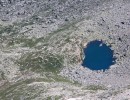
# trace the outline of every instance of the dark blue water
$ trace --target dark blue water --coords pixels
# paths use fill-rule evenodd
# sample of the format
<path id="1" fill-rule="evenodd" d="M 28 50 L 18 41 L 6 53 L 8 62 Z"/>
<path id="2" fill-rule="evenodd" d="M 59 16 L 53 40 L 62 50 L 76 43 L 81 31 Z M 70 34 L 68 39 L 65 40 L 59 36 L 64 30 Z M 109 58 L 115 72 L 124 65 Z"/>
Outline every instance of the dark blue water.
<path id="1" fill-rule="evenodd" d="M 96 40 L 94 41 L 93 41 L 89 43 L 88 44 L 86 48 L 84 48 L 84 51 L 85 57 L 83 61 L 82 66 L 86 67 L 92 70 L 101 70 L 106 71 L 104 70 L 111 68 L 109 67 L 115 63 L 115 58 L 113 56 L 113 50 L 111 50 L 110 46 L 108 46 L 104 43 L 101 41 Z"/>

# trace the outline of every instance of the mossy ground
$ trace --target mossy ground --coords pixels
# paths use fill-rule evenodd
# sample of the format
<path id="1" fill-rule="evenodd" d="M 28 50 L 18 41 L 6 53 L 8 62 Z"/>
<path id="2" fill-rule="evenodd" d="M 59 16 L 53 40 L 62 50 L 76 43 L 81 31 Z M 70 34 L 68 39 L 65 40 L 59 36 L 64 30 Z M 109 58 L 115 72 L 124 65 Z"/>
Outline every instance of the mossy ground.
<path id="1" fill-rule="evenodd" d="M 22 71 L 23 70 L 30 70 L 36 72 L 59 72 L 60 70 L 63 66 L 64 59 L 62 55 L 47 53 L 43 53 L 39 52 L 41 53 L 37 52 L 39 53 L 31 53 L 23 55 L 16 63 L 20 66 L 20 70 Z"/>

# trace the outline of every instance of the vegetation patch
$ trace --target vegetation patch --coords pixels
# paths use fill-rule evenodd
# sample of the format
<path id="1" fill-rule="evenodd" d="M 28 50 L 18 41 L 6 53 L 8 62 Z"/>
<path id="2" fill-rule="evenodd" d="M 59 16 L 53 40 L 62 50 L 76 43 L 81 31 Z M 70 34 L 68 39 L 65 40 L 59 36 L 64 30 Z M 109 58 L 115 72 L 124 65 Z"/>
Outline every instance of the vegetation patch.
<path id="1" fill-rule="evenodd" d="M 130 85 L 128 85 L 127 88 L 130 89 Z"/>
<path id="2" fill-rule="evenodd" d="M 4 88 L 4 90 L 0 91 L 0 100 L 11 100 L 9 99 L 16 100 L 20 100 L 22 98 L 28 100 L 32 100 L 32 98 L 36 98 L 38 96 L 39 92 L 43 91 L 42 92 L 47 91 L 44 89 L 40 90 L 39 88 L 39 91 L 35 89 L 32 87 L 27 86 L 27 84 L 29 84 L 36 81 L 40 82 L 41 81 L 47 81 L 43 79 L 28 79 L 28 80 L 17 82 L 17 83 Z"/>
<path id="3" fill-rule="evenodd" d="M 8 45 L 6 46 L 13 46 L 17 44 L 23 44 L 20 46 L 25 47 L 34 47 L 39 41 L 37 39 L 33 38 L 30 39 L 26 37 L 19 37 L 17 38 L 12 38 L 9 40 L 8 41 Z"/>
<path id="4" fill-rule="evenodd" d="M 62 55 L 49 53 L 42 53 L 44 54 L 40 53 L 28 53 L 30 54 L 26 54 L 21 57 L 17 62 L 18 65 L 20 65 L 20 70 L 26 70 L 26 69 L 36 72 L 59 72 L 59 71 L 62 67 L 63 66 L 63 62 L 64 60 Z"/>
<path id="5" fill-rule="evenodd" d="M 13 23 L 14 25 L 20 27 L 21 28 L 29 25 L 33 25 L 34 24 L 32 20 L 27 21 L 29 20 L 23 20 L 23 21 L 16 23 L 18 22 Z"/>
<path id="6" fill-rule="evenodd" d="M 105 90 L 107 89 L 103 86 L 97 85 L 89 85 L 89 86 L 82 88 L 85 90 L 91 90 L 95 91 L 100 90 Z"/>
<path id="7" fill-rule="evenodd" d="M 46 100 L 58 100 L 62 98 L 62 96 L 50 96 L 45 99 Z"/>
<path id="8" fill-rule="evenodd" d="M 17 27 L 13 25 L 4 26 L 0 25 L 0 34 L 6 33 L 7 34 L 14 34 L 18 33 L 19 30 L 18 27 Z"/>

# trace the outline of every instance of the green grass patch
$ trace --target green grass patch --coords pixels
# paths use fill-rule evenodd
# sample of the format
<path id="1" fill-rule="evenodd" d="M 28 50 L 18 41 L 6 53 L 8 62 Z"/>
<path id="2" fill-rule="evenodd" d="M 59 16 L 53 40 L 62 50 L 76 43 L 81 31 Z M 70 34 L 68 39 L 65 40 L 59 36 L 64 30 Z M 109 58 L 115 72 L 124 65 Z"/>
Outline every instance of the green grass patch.
<path id="1" fill-rule="evenodd" d="M 29 84 L 35 82 L 52 82 L 52 80 L 43 78 L 38 78 L 34 79 L 29 79 L 22 81 L 20 81 L 16 83 L 11 85 L 12 84 L 10 84 L 4 88 L 0 90 L 0 100 L 10 100 L 11 97 L 13 100 L 20 100 L 21 95 L 22 96 L 26 97 L 26 100 L 33 100 L 31 99 L 37 97 L 38 93 L 37 95 L 37 90 L 36 90 L 32 88 L 27 86 L 27 84 Z M 43 91 L 45 91 L 44 88 Z M 33 95 L 34 93 L 35 95 L 36 96 Z"/>
<path id="2" fill-rule="evenodd" d="M 36 72 L 59 72 L 60 68 L 61 69 L 63 65 L 63 60 L 64 60 L 62 55 L 49 53 L 43 53 L 45 54 L 37 53 L 28 53 L 30 54 L 26 54 L 21 57 L 17 62 L 18 65 L 20 65 L 20 70 L 30 70 Z"/>
<path id="3" fill-rule="evenodd" d="M 23 20 L 23 21 L 16 23 L 18 22 L 13 23 L 14 25 L 20 27 L 21 28 L 29 25 L 33 25 L 35 23 L 31 20 L 27 21 L 28 20 Z"/>
<path id="4" fill-rule="evenodd" d="M 9 100 L 11 99 L 16 100 L 20 100 L 21 96 L 22 97 L 26 100 L 30 100 L 34 99 L 38 97 L 40 93 L 47 92 L 47 89 L 43 87 L 42 88 L 38 87 L 38 88 L 32 85 L 33 86 L 28 86 L 28 84 L 30 84 L 34 82 L 48 82 L 48 83 L 56 81 L 52 78 L 54 77 L 50 78 L 39 78 L 29 79 L 22 81 L 18 81 L 18 82 L 14 84 L 10 84 L 4 88 L 0 90 L 0 100 Z M 60 96 L 54 96 L 50 98 L 54 98 L 54 100 L 58 100 L 62 97 Z M 62 82 L 61 78 L 59 82 L 58 80 L 59 83 L 61 81 Z M 59 78 L 60 76 L 57 77 L 56 75 L 55 77 Z M 50 97 L 48 97 L 48 100 L 49 100 Z M 42 84 L 41 85 L 42 87 Z"/>
<path id="5" fill-rule="evenodd" d="M 58 100 L 62 98 L 62 96 L 50 96 L 45 99 L 46 100 Z"/>
<path id="6" fill-rule="evenodd" d="M 1 24 L 0 29 L 0 34 L 6 33 L 9 34 L 17 34 L 19 31 L 18 27 L 13 26 L 15 25 L 2 26 Z"/>
<path id="7" fill-rule="evenodd" d="M 9 41 L 7 46 L 13 46 L 17 44 L 23 44 L 20 46 L 25 47 L 31 47 L 29 48 L 36 46 L 37 42 L 38 43 L 37 39 L 33 38 L 30 39 L 26 37 L 21 37 L 19 38 L 13 38 L 10 40 Z"/>
<path id="8" fill-rule="evenodd" d="M 90 85 L 88 86 L 83 88 L 83 90 L 91 90 L 95 91 L 100 90 L 105 90 L 107 89 L 103 86 L 97 85 Z"/>

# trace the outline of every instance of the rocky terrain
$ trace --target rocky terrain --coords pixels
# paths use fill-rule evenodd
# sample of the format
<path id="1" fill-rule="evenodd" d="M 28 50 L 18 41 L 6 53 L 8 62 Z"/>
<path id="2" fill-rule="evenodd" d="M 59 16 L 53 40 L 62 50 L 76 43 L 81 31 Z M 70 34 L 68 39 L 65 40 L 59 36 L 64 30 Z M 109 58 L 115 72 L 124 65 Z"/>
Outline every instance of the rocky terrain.
<path id="1" fill-rule="evenodd" d="M 130 100 L 130 42 L 130 0 L 0 0 L 0 100 Z M 116 60 L 116 64 L 111 66 L 110 69 L 103 72 L 102 70 L 98 71 L 93 71 L 80 65 L 84 59 L 84 55 L 83 48 L 85 48 L 88 42 L 92 41 L 94 40 L 101 40 L 108 45 L 110 45 L 112 50 L 114 50 L 114 55 L 117 59 Z"/>

